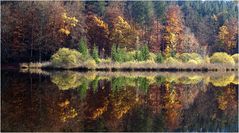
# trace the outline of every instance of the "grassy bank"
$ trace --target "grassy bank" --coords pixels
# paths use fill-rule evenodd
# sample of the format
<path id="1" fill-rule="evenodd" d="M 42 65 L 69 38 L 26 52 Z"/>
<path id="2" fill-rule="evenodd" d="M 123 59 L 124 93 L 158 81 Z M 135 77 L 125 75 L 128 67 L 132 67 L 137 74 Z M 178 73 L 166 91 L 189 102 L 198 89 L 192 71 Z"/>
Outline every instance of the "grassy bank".
<path id="1" fill-rule="evenodd" d="M 76 66 L 70 67 L 56 67 L 50 62 L 45 62 L 43 63 L 23 63 L 19 66 L 22 68 L 32 69 L 32 68 L 36 69 L 53 70 L 83 70 L 88 71 L 92 70 L 99 71 L 204 71 L 202 72 L 211 71 L 238 71 L 238 67 L 237 65 L 217 64 L 209 64 L 211 63 L 205 64 L 193 64 L 189 63 L 175 64 L 160 64 L 152 62 L 129 62 L 119 63 L 115 62 L 105 63 L 100 63 L 94 66 L 95 67 L 89 66 L 85 64 L 80 64 Z"/>
<path id="2" fill-rule="evenodd" d="M 146 47 L 136 51 L 127 51 L 124 49 L 115 49 L 112 53 L 111 58 L 100 58 L 95 50 L 91 56 L 88 51 L 86 52 L 80 52 L 76 50 L 72 49 L 64 48 L 60 49 L 52 56 L 50 61 L 41 63 L 42 62 L 34 63 L 24 63 L 20 64 L 20 68 L 38 68 L 45 69 L 78 70 L 85 70 L 108 71 L 238 71 L 238 64 L 239 56 L 238 54 L 230 55 L 226 53 L 222 52 L 218 52 L 209 57 L 208 56 L 204 57 L 196 53 L 180 53 L 182 54 L 177 53 L 173 55 L 167 56 L 163 55 L 160 53 L 157 54 L 149 52 Z"/>

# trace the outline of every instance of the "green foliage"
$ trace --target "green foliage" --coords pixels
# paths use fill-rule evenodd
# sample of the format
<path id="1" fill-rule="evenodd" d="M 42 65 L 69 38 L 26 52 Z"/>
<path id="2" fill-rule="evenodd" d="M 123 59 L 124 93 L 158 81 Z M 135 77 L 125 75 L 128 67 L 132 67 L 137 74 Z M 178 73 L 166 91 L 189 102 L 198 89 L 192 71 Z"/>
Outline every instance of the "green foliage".
<path id="1" fill-rule="evenodd" d="M 210 62 L 213 63 L 225 64 L 234 65 L 235 63 L 235 62 L 232 56 L 231 56 L 224 52 L 217 52 L 213 54 L 210 58 Z"/>
<path id="2" fill-rule="evenodd" d="M 136 52 L 135 59 L 138 61 L 145 61 L 149 59 L 150 55 L 149 49 L 147 45 L 143 45 L 145 46 L 140 47 L 139 51 Z"/>
<path id="3" fill-rule="evenodd" d="M 157 76 L 156 78 L 155 76 L 156 82 L 156 83 L 160 85 L 164 83 L 166 79 L 164 76 Z"/>
<path id="4" fill-rule="evenodd" d="M 92 87 L 94 92 L 96 92 L 98 88 L 99 76 L 98 76 L 90 83 L 92 83 Z"/>
<path id="5" fill-rule="evenodd" d="M 86 40 L 83 38 L 81 38 L 79 45 L 79 51 L 82 55 L 84 58 L 88 58 L 89 56 L 89 52 Z"/>
<path id="6" fill-rule="evenodd" d="M 118 62 L 122 63 L 123 62 L 130 61 L 134 60 L 134 53 L 127 52 L 125 48 L 116 48 L 115 44 L 114 46 L 113 44 L 112 51 L 112 60 Z"/>
<path id="7" fill-rule="evenodd" d="M 235 63 L 239 63 L 239 54 L 235 54 L 233 55 L 232 56 L 233 60 L 234 58 Z"/>
<path id="8" fill-rule="evenodd" d="M 158 53 L 156 57 L 156 62 L 159 63 L 163 63 L 164 62 L 164 58 L 162 54 L 160 53 Z"/>
<path id="9" fill-rule="evenodd" d="M 87 80 L 83 80 L 82 83 L 77 90 L 80 95 L 81 100 L 85 98 L 89 85 L 89 82 Z"/>
<path id="10" fill-rule="evenodd" d="M 122 87 L 130 86 L 134 86 L 134 78 L 124 77 L 118 77 L 116 78 L 112 78 L 112 90 L 116 91 L 117 90 L 124 88 Z"/>
<path id="11" fill-rule="evenodd" d="M 139 77 L 136 79 L 136 83 L 140 90 L 143 90 L 146 94 L 149 87 L 149 80 L 147 78 L 143 77 Z"/>
<path id="12" fill-rule="evenodd" d="M 96 63 L 99 63 L 101 61 L 99 59 L 98 48 L 94 45 L 92 53 L 92 58 L 94 59 Z"/>
<path id="13" fill-rule="evenodd" d="M 52 54 L 51 61 L 53 65 L 53 66 L 58 67 L 73 67 L 78 65 L 78 64 L 83 62 L 82 54 L 79 52 L 75 50 L 66 48 L 60 48 L 53 56 Z"/>

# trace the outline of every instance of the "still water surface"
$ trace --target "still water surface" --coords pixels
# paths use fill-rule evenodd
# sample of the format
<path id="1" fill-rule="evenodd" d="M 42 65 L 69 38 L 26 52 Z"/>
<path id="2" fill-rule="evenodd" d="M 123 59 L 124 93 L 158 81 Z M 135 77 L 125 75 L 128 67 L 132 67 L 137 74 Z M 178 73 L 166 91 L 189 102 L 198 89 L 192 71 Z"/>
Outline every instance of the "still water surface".
<path id="1" fill-rule="evenodd" d="M 234 131 L 238 131 L 238 75 L 234 73 L 221 74 L 215 73 L 154 73 L 146 72 L 142 73 L 136 72 L 130 73 L 114 72 L 116 73 L 102 72 L 87 72 L 87 73 L 67 71 L 56 71 L 48 72 L 35 70 L 30 72 L 22 71 L 2 71 L 1 98 L 1 127 L 2 131 Z"/>

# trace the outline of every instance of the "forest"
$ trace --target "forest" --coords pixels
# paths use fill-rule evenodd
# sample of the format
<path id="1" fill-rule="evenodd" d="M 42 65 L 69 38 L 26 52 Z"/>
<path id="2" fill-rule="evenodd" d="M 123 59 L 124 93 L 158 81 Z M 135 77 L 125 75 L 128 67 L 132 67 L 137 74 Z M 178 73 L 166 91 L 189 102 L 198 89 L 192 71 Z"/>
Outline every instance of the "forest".
<path id="1" fill-rule="evenodd" d="M 59 67 L 77 66 L 79 64 L 83 64 L 87 67 L 93 67 L 96 65 L 114 62 L 122 63 L 127 62 L 131 65 L 136 62 L 149 64 L 156 63 L 178 64 L 183 63 L 195 64 L 212 63 L 223 63 L 233 65 L 237 64 L 239 59 L 238 50 L 238 2 L 234 1 L 50 1 L 38 2 L 40 1 L 8 2 L 1 1 L 1 57 L 2 63 L 9 64 L 13 64 L 25 62 L 42 62 L 51 60 L 52 64 Z"/>

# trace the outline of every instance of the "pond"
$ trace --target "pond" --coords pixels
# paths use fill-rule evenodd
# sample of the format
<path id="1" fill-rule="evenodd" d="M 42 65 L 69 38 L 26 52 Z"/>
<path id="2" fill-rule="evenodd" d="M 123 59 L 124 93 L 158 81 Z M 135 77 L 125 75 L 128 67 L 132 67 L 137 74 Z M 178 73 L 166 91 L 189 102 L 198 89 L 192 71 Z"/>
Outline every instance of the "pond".
<path id="1" fill-rule="evenodd" d="M 138 72 L 86 72 L 64 71 L 44 71 L 40 70 L 24 71 L 7 71 L 2 71 L 1 98 L 1 125 L 2 131 L 145 131 L 158 131 L 217 131 L 222 132 L 231 131 L 238 132 L 238 77 L 237 73 L 182 73 Z"/>

